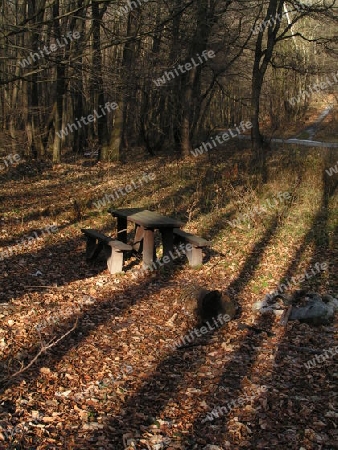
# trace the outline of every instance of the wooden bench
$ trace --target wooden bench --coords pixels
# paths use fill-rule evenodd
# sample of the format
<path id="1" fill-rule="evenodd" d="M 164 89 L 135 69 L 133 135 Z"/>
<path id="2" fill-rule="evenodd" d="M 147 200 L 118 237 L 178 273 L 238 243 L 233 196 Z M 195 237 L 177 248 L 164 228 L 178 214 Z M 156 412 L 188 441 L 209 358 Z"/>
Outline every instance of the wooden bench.
<path id="1" fill-rule="evenodd" d="M 86 250 L 86 260 L 92 260 L 96 258 L 102 250 L 106 250 L 108 255 L 107 260 L 107 265 L 108 269 L 111 274 L 117 273 L 122 271 L 123 263 L 123 252 L 130 251 L 132 250 L 132 246 L 117 240 L 113 240 L 112 238 L 101 233 L 96 230 L 92 229 L 81 229 L 82 233 L 84 233 L 87 239 Z"/>
<path id="2" fill-rule="evenodd" d="M 186 253 L 189 263 L 189 265 L 193 266 L 197 266 L 202 264 L 203 257 L 202 250 L 204 248 L 211 245 L 211 242 L 205 239 L 182 230 L 177 228 L 174 228 L 173 232 L 176 239 L 174 240 L 191 244 L 192 250 L 186 249 Z"/>

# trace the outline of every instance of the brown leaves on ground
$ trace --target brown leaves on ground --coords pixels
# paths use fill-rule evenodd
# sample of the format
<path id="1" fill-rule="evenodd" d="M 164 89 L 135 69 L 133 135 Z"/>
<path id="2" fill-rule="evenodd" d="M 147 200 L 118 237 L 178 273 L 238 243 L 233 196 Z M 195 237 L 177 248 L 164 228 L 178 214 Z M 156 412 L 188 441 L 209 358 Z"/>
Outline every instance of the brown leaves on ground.
<path id="1" fill-rule="evenodd" d="M 308 281 L 303 287 L 321 292 L 337 292 L 337 249 L 334 225 L 337 200 L 333 195 L 326 200 L 329 209 L 327 216 L 313 199 L 321 197 L 322 184 L 313 185 L 313 177 L 302 177 L 296 200 L 276 222 L 273 210 L 260 221 L 242 229 L 229 227 L 227 220 L 230 209 L 236 213 L 230 200 L 217 196 L 218 208 L 203 209 L 199 198 L 200 215 L 185 228 L 213 240 L 212 248 L 207 254 L 204 266 L 194 270 L 181 261 L 176 261 L 173 268 L 145 274 L 137 280 L 132 277 L 130 267 L 139 267 L 139 260 L 133 258 L 125 264 L 125 275 L 112 276 L 107 272 L 103 258 L 87 265 L 84 255 L 85 244 L 80 231 L 83 226 L 114 232 L 115 225 L 107 213 L 88 206 L 108 189 L 125 185 L 142 174 L 144 162 L 134 162 L 132 167 L 99 166 L 75 168 L 68 164 L 30 179 L 8 180 L 1 188 L 1 195 L 5 200 L 1 210 L 1 251 L 13 245 L 22 237 L 53 223 L 57 225 L 58 231 L 35 240 L 0 262 L 1 295 L 0 312 L 1 399 L 0 404 L 0 448 L 9 449 L 210 449 L 285 449 L 328 450 L 337 448 L 337 355 L 309 369 L 304 364 L 337 344 L 337 323 L 316 328 L 290 321 L 285 328 L 279 325 L 279 319 L 272 315 L 260 317 L 252 311 L 252 305 L 284 280 L 302 272 L 316 262 L 329 261 L 329 270 Z M 222 328 L 216 328 L 199 338 L 192 331 L 196 325 L 190 312 L 184 309 L 183 288 L 192 281 L 208 289 L 226 291 L 237 300 L 241 308 L 241 316 Z M 171 189 L 176 190 L 177 165 L 169 162 L 164 171 L 158 159 L 148 163 L 147 170 L 157 171 L 156 187 L 148 185 L 124 198 L 114 206 L 143 206 L 182 219 L 189 197 L 173 198 Z M 268 187 L 273 192 L 289 190 L 292 175 L 280 173 L 280 182 L 275 177 Z M 177 349 L 185 336 L 189 336 L 194 346 Z M 238 327 L 240 321 L 275 334 Z M 79 210 L 73 211 L 74 198 L 82 209 L 82 222 L 78 224 Z M 222 196 L 232 196 L 224 183 Z M 34 363 L 14 378 L 13 375 L 29 365 L 38 354 Z M 180 174 L 182 187 L 187 189 L 185 176 Z M 204 194 L 206 203 L 217 198 Z M 194 171 L 196 160 L 188 162 Z M 261 196 L 268 198 L 266 190 Z"/>

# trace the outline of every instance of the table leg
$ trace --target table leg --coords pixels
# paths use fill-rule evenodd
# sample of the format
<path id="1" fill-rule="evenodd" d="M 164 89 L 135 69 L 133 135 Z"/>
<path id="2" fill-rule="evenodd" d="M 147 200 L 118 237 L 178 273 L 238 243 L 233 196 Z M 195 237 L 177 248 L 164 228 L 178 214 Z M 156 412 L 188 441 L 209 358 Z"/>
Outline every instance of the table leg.
<path id="1" fill-rule="evenodd" d="M 156 260 L 156 255 L 154 241 L 154 229 L 144 229 L 143 251 L 143 264 L 147 266 L 151 266 L 152 262 Z"/>
<path id="2" fill-rule="evenodd" d="M 127 219 L 122 217 L 118 217 L 117 222 L 117 233 L 118 231 L 117 239 L 125 243 L 127 243 Z"/>
<path id="3" fill-rule="evenodd" d="M 163 247 L 163 257 L 168 255 L 171 260 L 172 260 L 173 245 L 174 238 L 173 229 L 171 228 L 162 228 L 161 231 Z"/>
<path id="4" fill-rule="evenodd" d="M 144 236 L 144 229 L 141 225 L 137 225 L 136 223 L 134 242 L 133 245 L 133 249 L 138 252 L 140 251 L 140 248 L 142 248 Z"/>

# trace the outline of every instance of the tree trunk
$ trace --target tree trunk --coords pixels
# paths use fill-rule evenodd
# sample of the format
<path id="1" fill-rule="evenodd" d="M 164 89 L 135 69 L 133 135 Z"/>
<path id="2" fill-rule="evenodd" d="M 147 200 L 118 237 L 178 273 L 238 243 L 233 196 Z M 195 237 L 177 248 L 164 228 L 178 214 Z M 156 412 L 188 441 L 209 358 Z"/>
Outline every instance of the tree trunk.
<path id="1" fill-rule="evenodd" d="M 71 95 L 73 118 L 79 118 L 83 116 L 84 110 L 83 94 L 84 90 L 84 73 L 83 68 L 84 62 L 81 56 L 73 65 L 73 72 L 70 72 L 69 77 L 69 88 Z M 85 32 L 85 25 L 86 9 L 90 4 L 90 0 L 77 0 L 77 8 L 83 7 L 76 16 L 72 18 L 69 29 L 78 31 L 82 37 Z M 92 122 L 88 126 L 75 129 L 73 135 L 73 143 L 72 148 L 74 153 L 83 153 L 86 148 L 89 131 L 92 130 Z M 82 55 L 84 44 L 82 40 L 73 41 L 73 54 L 78 55 Z"/>
<path id="2" fill-rule="evenodd" d="M 30 152 L 34 158 L 41 159 L 44 157 L 45 151 L 42 138 L 42 133 L 40 121 L 40 104 L 39 99 L 41 99 L 38 85 L 39 77 L 39 73 L 33 73 L 30 77 L 30 82 L 28 88 L 28 113 L 29 131 L 31 135 L 31 143 Z M 41 0 L 37 6 L 37 0 L 32 0 L 28 2 L 28 15 L 33 18 L 33 29 L 37 31 L 37 25 L 43 20 L 46 0 Z M 39 33 L 33 30 L 31 40 L 32 53 L 37 53 L 39 48 Z M 32 66 L 33 70 L 38 68 L 39 57 L 37 61 L 33 60 Z"/>
<path id="3" fill-rule="evenodd" d="M 201 80 L 202 66 L 198 65 L 192 69 L 183 77 L 181 98 L 183 98 L 182 103 L 181 136 L 181 156 L 190 156 L 192 132 L 200 114 L 199 106 L 201 106 L 202 99 L 201 94 Z M 197 54 L 201 54 L 207 47 L 209 38 L 212 28 L 214 5 L 210 4 L 208 0 L 200 0 L 197 5 L 197 13 L 196 26 L 194 35 L 189 53 L 195 58 Z"/>
<path id="4" fill-rule="evenodd" d="M 61 161 L 62 137 L 60 133 L 62 128 L 63 116 L 63 107 L 65 87 L 64 77 L 65 75 L 65 71 L 64 66 L 58 65 L 56 70 L 57 74 L 56 93 L 56 100 L 54 122 L 54 126 L 55 130 L 53 146 L 53 163 L 58 165 Z"/>
<path id="5" fill-rule="evenodd" d="M 62 62 L 62 55 L 58 56 L 57 55 L 56 77 L 56 96 L 55 119 L 54 118 L 55 131 L 53 147 L 53 163 L 56 164 L 61 163 L 62 136 L 60 134 L 62 127 L 63 119 L 63 115 L 65 88 L 65 67 Z M 61 32 L 59 20 L 57 18 L 60 13 L 60 9 L 59 0 L 55 0 L 53 7 L 54 28 L 57 39 L 61 40 Z"/>
<path id="6" fill-rule="evenodd" d="M 120 161 L 120 154 L 121 142 L 123 127 L 123 112 L 120 107 L 114 111 L 114 118 L 112 131 L 110 137 L 109 144 L 102 148 L 102 160 L 107 161 Z"/>
<path id="7" fill-rule="evenodd" d="M 196 77 L 196 68 L 189 71 L 186 77 L 187 81 L 184 87 L 182 106 L 181 141 L 181 156 L 186 157 L 190 155 L 191 147 L 191 138 L 190 134 L 191 128 L 191 121 L 193 105 L 193 84 Z"/>
<path id="8" fill-rule="evenodd" d="M 136 43 L 131 39 L 132 37 L 136 38 L 138 28 L 140 13 L 140 7 L 135 10 L 130 11 L 128 16 L 127 37 L 129 38 L 125 44 L 123 53 L 122 68 L 121 72 L 124 77 L 124 83 L 122 91 L 122 95 L 119 100 L 119 107 L 123 115 L 118 119 L 117 123 L 120 127 L 121 134 L 120 137 L 119 160 L 124 163 L 126 159 L 126 153 L 128 150 L 128 138 L 129 114 L 132 104 L 136 100 L 128 93 L 135 92 L 134 84 L 135 86 L 134 75 L 132 70 L 136 52 Z M 118 132 L 116 129 L 116 135 Z M 116 153 L 116 147 L 115 149 L 115 155 Z"/>
<path id="9" fill-rule="evenodd" d="M 108 137 L 107 118 L 106 114 L 103 114 L 100 107 L 105 105 L 105 99 L 103 82 L 102 71 L 102 65 L 100 29 L 102 17 L 107 7 L 105 4 L 100 12 L 98 1 L 93 0 L 91 6 L 92 4 L 93 39 L 92 43 L 93 53 L 93 62 L 92 73 L 94 90 L 94 101 L 95 109 L 98 113 L 97 124 L 97 129 L 99 148 L 98 160 L 106 160 L 106 154 L 101 150 L 108 145 Z"/>
<path id="10" fill-rule="evenodd" d="M 277 34 L 280 27 L 280 21 L 276 19 L 274 26 L 262 27 L 262 31 L 259 31 L 256 42 L 252 78 L 251 113 L 251 117 L 252 127 L 251 132 L 253 149 L 255 153 L 255 159 L 261 173 L 263 182 L 267 182 L 266 153 L 268 147 L 264 144 L 264 140 L 261 134 L 259 122 L 260 104 L 260 100 L 263 82 L 266 71 L 270 63 L 277 40 Z M 267 21 L 272 17 L 276 17 L 277 12 L 280 16 L 283 11 L 284 0 L 269 0 L 269 3 L 265 19 Z M 263 51 L 263 38 L 265 32 L 267 39 L 266 47 Z"/>

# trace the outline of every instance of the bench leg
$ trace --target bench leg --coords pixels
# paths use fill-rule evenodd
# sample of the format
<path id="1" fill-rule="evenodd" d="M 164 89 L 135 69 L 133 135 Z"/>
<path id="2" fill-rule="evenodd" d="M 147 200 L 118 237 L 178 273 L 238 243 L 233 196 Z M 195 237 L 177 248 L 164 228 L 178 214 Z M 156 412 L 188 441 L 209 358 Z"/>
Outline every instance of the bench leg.
<path id="1" fill-rule="evenodd" d="M 96 244 L 96 240 L 97 239 L 86 236 L 86 258 L 87 260 L 91 259 L 95 251 L 97 246 Z"/>
<path id="2" fill-rule="evenodd" d="M 181 239 L 178 235 L 174 234 L 173 239 L 173 245 L 177 247 L 180 245 L 178 244 L 185 243 L 185 241 Z"/>
<path id="3" fill-rule="evenodd" d="M 103 244 L 102 242 L 96 243 L 96 239 L 91 237 L 88 237 L 87 235 L 86 254 L 86 259 L 88 260 L 92 260 L 96 258 L 98 258 L 97 257 L 103 248 Z"/>
<path id="4" fill-rule="evenodd" d="M 118 217 L 117 228 L 118 236 L 118 240 L 123 241 L 121 242 L 127 243 L 127 219 L 125 218 Z"/>
<path id="5" fill-rule="evenodd" d="M 122 272 L 123 264 L 123 252 L 111 247 L 111 253 L 109 257 L 107 259 L 107 266 L 110 273 L 113 274 L 117 273 Z"/>
<path id="6" fill-rule="evenodd" d="M 165 256 L 169 256 L 170 258 L 170 251 L 172 254 L 173 250 L 173 246 L 174 240 L 173 229 L 171 228 L 167 228 L 169 229 L 163 228 L 165 229 L 161 229 L 162 240 L 163 246 L 163 257 Z"/>
<path id="7" fill-rule="evenodd" d="M 203 255 L 202 250 L 201 248 L 194 247 L 193 246 L 191 250 L 186 249 L 186 253 L 189 263 L 190 266 L 198 266 L 202 264 L 203 259 Z"/>

